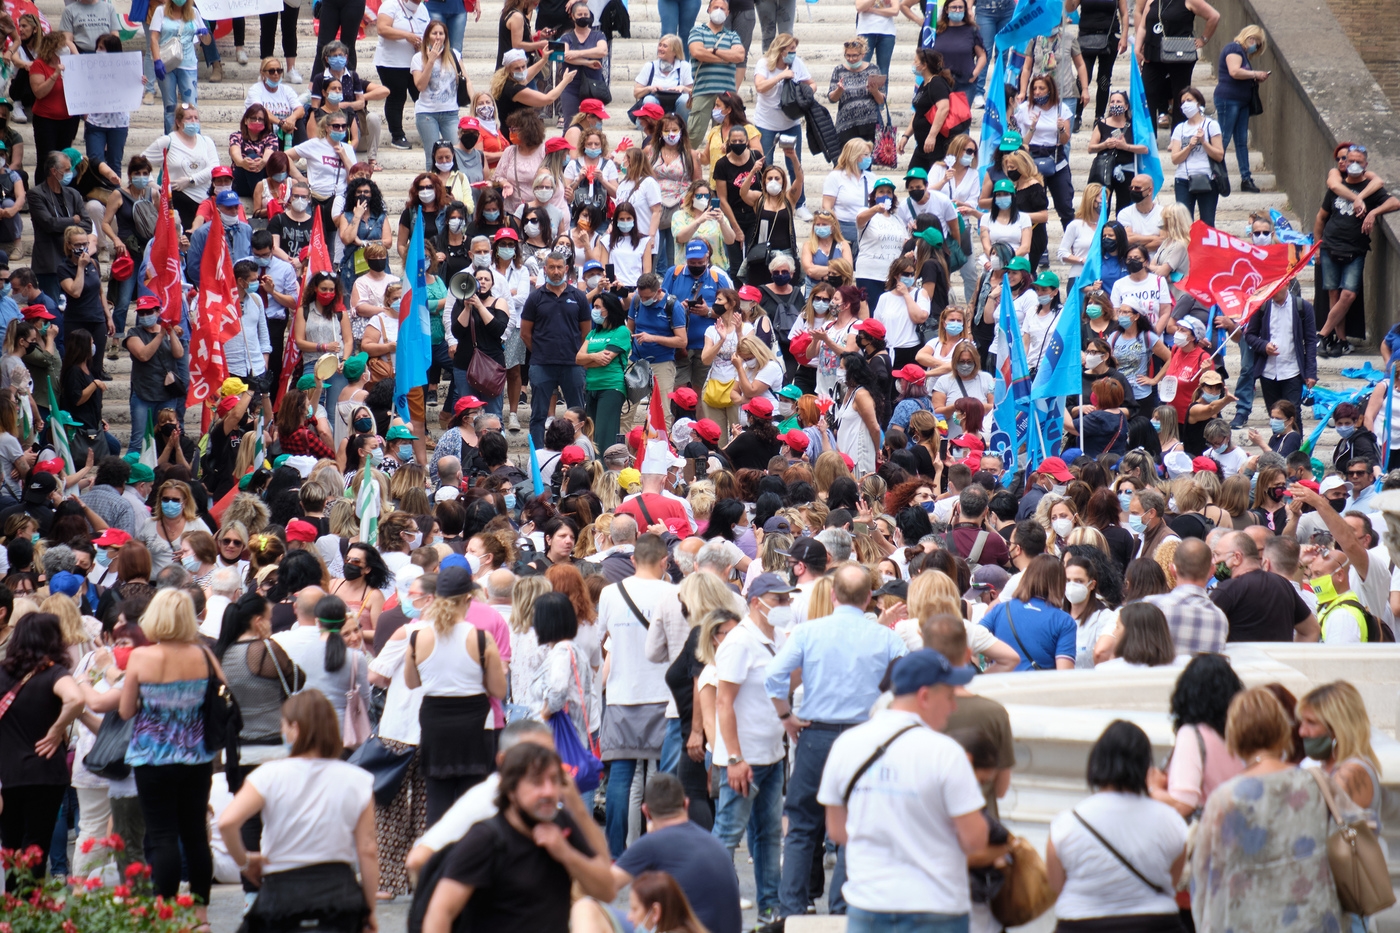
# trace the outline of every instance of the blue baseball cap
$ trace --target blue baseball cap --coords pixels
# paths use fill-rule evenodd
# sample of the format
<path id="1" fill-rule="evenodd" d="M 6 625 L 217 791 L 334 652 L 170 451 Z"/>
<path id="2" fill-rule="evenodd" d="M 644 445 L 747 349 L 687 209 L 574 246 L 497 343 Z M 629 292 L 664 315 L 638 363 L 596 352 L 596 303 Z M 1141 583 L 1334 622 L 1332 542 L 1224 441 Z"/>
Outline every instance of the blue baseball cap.
<path id="1" fill-rule="evenodd" d="M 786 579 L 776 573 L 770 572 L 765 572 L 756 577 L 750 584 L 746 595 L 750 600 L 771 593 L 777 593 L 784 594 L 797 592 L 798 588 L 789 584 Z"/>
<path id="2" fill-rule="evenodd" d="M 84 577 L 72 572 L 61 571 L 50 577 L 49 586 L 50 594 L 60 594 L 72 597 L 76 597 L 84 581 Z"/>
<path id="3" fill-rule="evenodd" d="M 583 267 L 582 273 L 586 275 L 588 272 L 596 270 L 603 270 L 604 268 L 603 264 L 596 260 L 589 260 Z"/>
<path id="4" fill-rule="evenodd" d="M 697 238 L 689 241 L 686 246 L 686 259 L 704 259 L 709 257 L 709 250 L 707 244 L 702 240 Z"/>
<path id="5" fill-rule="evenodd" d="M 891 688 L 894 695 L 899 696 L 913 694 L 922 687 L 943 684 L 958 686 L 965 685 L 971 681 L 975 673 L 971 667 L 955 667 L 938 651 L 926 648 L 912 652 L 897 662 L 892 673 Z"/>
<path id="6" fill-rule="evenodd" d="M 219 191 L 216 195 L 216 202 L 218 206 L 225 207 L 236 207 L 240 204 L 239 196 L 231 189 Z"/>

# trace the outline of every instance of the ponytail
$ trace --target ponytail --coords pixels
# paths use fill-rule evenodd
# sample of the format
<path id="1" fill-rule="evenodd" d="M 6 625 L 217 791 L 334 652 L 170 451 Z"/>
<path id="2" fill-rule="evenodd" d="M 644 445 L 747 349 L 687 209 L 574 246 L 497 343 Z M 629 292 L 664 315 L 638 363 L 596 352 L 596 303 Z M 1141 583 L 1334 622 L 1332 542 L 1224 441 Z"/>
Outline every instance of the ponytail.
<path id="1" fill-rule="evenodd" d="M 342 598 L 328 595 L 319 600 L 314 608 L 320 632 L 329 633 L 325 643 L 324 668 L 329 673 L 333 673 L 341 669 L 346 662 L 347 648 L 340 631 L 346 622 L 347 609 Z"/>

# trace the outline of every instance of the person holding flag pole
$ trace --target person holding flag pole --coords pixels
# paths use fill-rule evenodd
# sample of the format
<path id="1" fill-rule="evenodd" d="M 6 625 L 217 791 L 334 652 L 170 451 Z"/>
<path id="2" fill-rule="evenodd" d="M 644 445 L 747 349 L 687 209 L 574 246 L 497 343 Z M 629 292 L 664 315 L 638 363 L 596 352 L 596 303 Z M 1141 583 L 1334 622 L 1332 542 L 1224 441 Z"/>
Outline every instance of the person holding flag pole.
<path id="1" fill-rule="evenodd" d="M 411 425 L 414 435 L 415 460 L 427 462 L 425 445 L 426 429 L 424 388 L 428 380 L 428 364 L 432 356 L 432 343 L 427 307 L 427 264 L 425 251 L 422 206 L 415 207 L 414 224 L 405 261 L 405 279 L 409 288 L 400 303 L 395 365 L 394 407 L 399 417 Z"/>

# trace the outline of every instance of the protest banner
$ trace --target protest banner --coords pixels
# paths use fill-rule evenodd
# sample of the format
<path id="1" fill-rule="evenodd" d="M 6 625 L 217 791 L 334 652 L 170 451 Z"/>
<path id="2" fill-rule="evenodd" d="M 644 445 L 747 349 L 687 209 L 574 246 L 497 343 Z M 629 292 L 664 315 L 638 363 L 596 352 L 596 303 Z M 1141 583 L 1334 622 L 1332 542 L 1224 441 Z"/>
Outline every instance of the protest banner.
<path id="1" fill-rule="evenodd" d="M 266 13 L 280 12 L 283 8 L 283 0 L 196 0 L 196 7 L 200 15 L 208 22 L 222 21 L 240 17 L 251 17 Z"/>
<path id="2" fill-rule="evenodd" d="M 1258 245 L 1246 242 L 1207 225 L 1202 221 L 1196 221 L 1191 228 L 1188 250 L 1191 274 L 1179 286 L 1206 306 L 1218 305 L 1222 314 L 1236 320 L 1247 317 L 1246 304 L 1266 283 L 1280 279 L 1288 271 L 1291 248 L 1284 244 Z"/>
<path id="3" fill-rule="evenodd" d="M 64 57 L 63 85 L 65 102 L 69 113 L 74 116 L 95 113 L 131 112 L 140 109 L 143 93 L 142 68 L 142 56 L 140 52 L 122 52 L 87 55 L 70 55 Z"/>

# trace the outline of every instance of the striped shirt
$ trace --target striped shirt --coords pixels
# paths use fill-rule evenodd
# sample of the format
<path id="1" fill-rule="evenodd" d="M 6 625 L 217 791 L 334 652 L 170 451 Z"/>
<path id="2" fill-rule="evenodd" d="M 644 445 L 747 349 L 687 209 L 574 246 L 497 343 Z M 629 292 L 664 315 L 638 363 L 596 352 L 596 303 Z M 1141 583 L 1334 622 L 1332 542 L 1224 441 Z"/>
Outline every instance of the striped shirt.
<path id="1" fill-rule="evenodd" d="M 707 62 L 694 64 L 694 97 L 715 95 L 734 90 L 737 65 L 728 62 L 712 63 Z M 709 51 L 726 50 L 743 43 L 736 31 L 726 27 L 717 32 L 708 23 L 700 23 L 692 27 L 687 44 L 699 42 Z"/>

